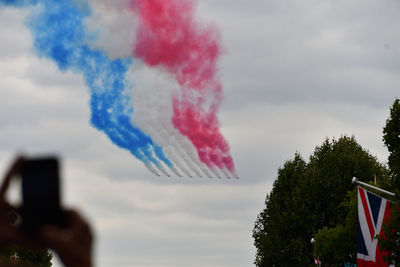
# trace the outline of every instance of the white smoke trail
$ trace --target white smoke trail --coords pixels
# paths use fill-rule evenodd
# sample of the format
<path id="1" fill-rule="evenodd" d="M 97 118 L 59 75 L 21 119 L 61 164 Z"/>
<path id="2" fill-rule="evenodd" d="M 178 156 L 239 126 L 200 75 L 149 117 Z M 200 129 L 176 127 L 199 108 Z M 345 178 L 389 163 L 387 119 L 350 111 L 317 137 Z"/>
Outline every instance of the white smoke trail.
<path id="1" fill-rule="evenodd" d="M 153 167 L 151 164 L 152 163 L 147 162 L 145 163 L 144 163 L 147 168 L 149 171 L 157 176 L 160 176 L 157 172 Z"/>
<path id="2" fill-rule="evenodd" d="M 106 52 L 111 59 L 120 58 L 131 58 L 132 52 L 134 46 L 137 26 L 137 19 L 128 9 L 131 0 L 88 0 L 91 10 L 91 15 L 85 19 L 86 37 L 86 41 L 92 49 L 99 49 Z M 153 150 L 152 155 L 146 155 L 142 150 L 143 157 L 148 159 L 149 162 L 145 163 L 146 167 L 153 173 L 159 176 L 159 173 L 155 170 L 157 169 L 165 175 L 169 176 L 168 172 L 165 169 L 159 162 L 153 162 L 157 158 Z M 83 0 L 75 0 L 80 1 L 84 4 Z M 153 159 L 152 161 L 149 157 Z"/>
<path id="3" fill-rule="evenodd" d="M 187 168 L 182 165 L 180 161 L 175 155 L 176 154 L 169 150 L 166 152 L 167 157 L 173 162 L 174 162 L 178 169 L 182 171 L 186 176 L 190 176 L 191 175 Z M 174 166 L 170 166 L 170 168 L 178 177 L 182 177 L 182 176 L 179 172 Z"/>
<path id="4" fill-rule="evenodd" d="M 181 141 L 177 143 L 182 147 L 185 154 L 183 156 L 184 159 L 187 159 L 187 163 L 196 175 L 200 177 L 209 177 L 211 176 L 208 170 L 203 163 L 202 164 L 198 158 L 198 157 L 195 149 L 189 140 L 178 140 Z M 196 169 L 198 169 L 204 174 L 200 174 L 198 170 Z"/>
<path id="5" fill-rule="evenodd" d="M 178 156 L 174 154 L 176 144 L 171 136 L 169 136 L 165 128 L 168 127 L 168 123 L 166 124 L 160 123 L 164 121 L 170 121 L 172 116 L 171 97 L 170 95 L 176 83 L 172 83 L 159 71 L 155 69 L 151 69 L 143 65 L 134 67 L 134 72 L 130 74 L 135 81 L 135 88 L 132 96 L 134 111 L 132 119 L 133 124 L 138 126 L 152 138 L 156 143 L 162 147 L 165 154 L 171 162 L 177 166 L 182 172 L 189 176 L 191 176 L 189 171 L 181 164 L 181 161 Z M 177 176 L 181 176 L 178 170 L 172 166 L 168 166 Z"/>
<path id="6" fill-rule="evenodd" d="M 172 145 L 162 135 L 163 129 L 160 129 L 160 126 L 156 131 L 148 122 L 144 122 L 140 120 L 137 120 L 133 119 L 133 120 L 136 124 L 137 125 L 143 129 L 146 129 L 147 133 L 151 136 L 153 140 L 163 147 L 163 151 L 170 161 L 174 163 L 179 169 L 187 175 L 190 176 L 190 172 L 182 165 L 179 159 L 175 154 L 172 148 Z M 168 166 L 166 167 L 170 168 L 173 173 L 179 177 L 183 177 L 182 176 L 177 169 L 173 166 Z"/>
<path id="7" fill-rule="evenodd" d="M 225 178 L 229 178 L 227 179 L 231 178 L 229 171 L 225 168 L 222 168 L 220 169 L 223 174 L 224 174 Z"/>
<path id="8" fill-rule="evenodd" d="M 193 145 L 188 139 L 181 136 L 177 129 L 173 128 L 170 121 L 160 121 L 167 133 L 170 137 L 174 139 L 174 141 L 177 145 L 176 144 L 177 151 L 180 156 L 184 161 L 190 170 L 195 173 L 198 177 L 211 177 L 207 167 L 199 160 L 196 149 Z M 200 169 L 203 175 L 196 169 Z"/>
<path id="9" fill-rule="evenodd" d="M 201 176 L 201 175 L 196 169 L 187 157 L 181 146 L 179 144 L 175 135 L 178 133 L 167 133 L 166 129 L 169 127 L 165 126 L 164 127 L 164 122 L 159 122 L 162 128 L 162 129 L 159 133 L 161 138 L 164 140 L 168 140 L 170 146 L 166 146 L 166 150 L 169 156 L 177 165 L 179 169 L 181 169 L 187 176 L 191 177 L 193 176 L 190 172 L 190 171 L 194 172 L 197 176 Z M 187 167 L 186 167 L 181 163 L 183 162 Z"/>
<path id="10" fill-rule="evenodd" d="M 182 172 L 191 177 L 191 173 L 199 177 L 204 176 L 196 169 L 200 169 L 206 176 L 210 176 L 209 172 L 199 160 L 195 149 L 188 139 L 187 141 L 171 124 L 172 110 L 171 95 L 173 91 L 179 91 L 179 86 L 173 77 L 161 71 L 147 67 L 139 62 L 135 62 L 132 67 L 131 75 L 134 77 L 131 81 L 135 81 L 135 87 L 133 90 L 133 105 L 134 109 L 133 124 L 137 126 L 150 135 L 153 140 L 159 145 L 162 146 L 167 157 L 173 161 Z M 88 30 L 88 43 L 93 48 L 99 48 L 107 52 L 111 58 L 124 57 L 131 57 L 135 41 L 136 31 L 138 23 L 133 13 L 126 8 L 129 4 L 130 0 L 89 0 L 92 10 L 92 15 L 86 19 L 85 24 Z M 166 134 L 162 138 L 158 138 L 153 133 L 159 131 L 163 128 Z M 185 151 L 173 157 L 173 155 L 176 150 Z M 92 38 L 90 33 L 96 33 L 96 38 Z M 149 126 L 154 127 L 154 131 L 149 132 Z M 181 160 L 188 167 L 186 168 L 180 164 Z M 161 126 L 158 122 L 163 122 Z M 148 125 L 143 124 L 148 121 Z M 190 172 L 186 169 L 189 168 Z"/>
<path id="11" fill-rule="evenodd" d="M 174 79 L 167 74 L 156 69 L 151 69 L 146 66 L 141 65 L 134 67 L 134 72 L 130 74 L 136 82 L 132 98 L 133 98 L 134 114 L 132 121 L 135 125 L 139 126 L 142 130 L 150 135 L 157 143 L 163 147 L 166 154 L 178 167 L 183 172 L 189 176 L 193 176 L 179 163 L 184 162 L 191 172 L 200 177 L 202 176 L 196 168 L 200 169 L 206 176 L 210 177 L 212 170 L 208 170 L 198 158 L 197 153 L 192 143 L 179 133 L 173 126 L 171 122 L 172 112 L 171 94 L 174 90 L 178 90 L 179 86 Z"/>
<path id="12" fill-rule="evenodd" d="M 238 179 L 239 179 L 239 176 L 235 173 L 237 172 L 231 171 L 228 172 L 232 175 L 231 177 Z"/>
<path id="13" fill-rule="evenodd" d="M 222 177 L 222 175 L 218 172 L 218 168 L 217 168 L 214 166 L 209 168 L 211 171 L 216 177 L 221 179 Z"/>
<path id="14" fill-rule="evenodd" d="M 184 137 L 180 135 L 178 131 L 171 125 L 171 120 L 164 120 L 159 119 L 159 123 L 164 130 L 162 133 L 167 140 L 166 136 L 169 136 L 168 140 L 173 144 L 174 150 L 177 155 L 196 176 L 202 177 L 201 173 L 197 170 L 193 163 L 198 160 L 195 154 L 192 154 L 195 156 L 191 157 L 189 155 L 191 149 L 194 153 L 194 148 L 188 140 Z M 193 175 L 189 175 L 190 177 Z"/>
<path id="15" fill-rule="evenodd" d="M 135 17 L 134 13 L 129 11 L 130 0 L 88 0 L 91 8 L 91 15 L 85 21 L 85 26 L 88 30 L 87 35 L 87 41 L 92 48 L 100 49 L 107 52 L 111 59 L 120 58 L 130 58 L 135 43 L 137 24 L 137 17 Z M 94 39 L 93 33 L 96 35 Z"/>
<path id="16" fill-rule="evenodd" d="M 165 131 L 159 127 L 156 129 L 153 127 L 147 122 L 145 122 L 141 120 L 137 120 L 133 119 L 133 122 L 140 127 L 145 130 L 151 136 L 154 141 L 163 147 L 163 151 L 170 161 L 174 163 L 180 170 L 188 176 L 191 176 L 190 172 L 181 163 L 181 161 L 177 155 L 175 155 L 173 148 L 174 142 L 172 142 L 166 138 L 162 133 Z M 182 176 L 177 169 L 173 166 L 168 166 L 166 167 L 170 168 L 173 173 L 179 177 L 183 177 Z"/>
<path id="17" fill-rule="evenodd" d="M 150 161 L 145 155 L 143 152 L 144 151 L 139 150 L 138 153 L 143 159 L 146 159 L 144 160 L 143 161 L 143 162 L 149 171 L 157 176 L 160 176 L 156 170 L 153 166 Z"/>
<path id="18" fill-rule="evenodd" d="M 149 68 L 138 62 L 135 61 L 130 74 L 135 78 L 130 81 L 135 81 L 136 85 L 133 91 L 133 104 L 134 112 L 132 123 L 137 126 L 145 132 L 159 145 L 163 148 L 166 155 L 178 168 L 168 166 L 175 175 L 180 176 L 178 169 L 183 173 L 188 176 L 194 175 L 200 177 L 204 176 L 211 177 L 211 173 L 216 176 L 220 175 L 213 168 L 208 167 L 199 160 L 197 152 L 192 143 L 185 137 L 180 134 L 178 130 L 173 127 L 171 120 L 173 113 L 171 99 L 172 92 L 179 92 L 179 85 L 172 76 L 156 69 Z M 134 45 L 138 21 L 134 13 L 127 8 L 130 4 L 131 0 L 88 0 L 91 7 L 91 15 L 85 21 L 85 25 L 87 29 L 87 41 L 91 48 L 95 48 L 103 50 L 109 54 L 111 58 L 131 58 Z M 163 166 L 154 164 L 162 174 L 169 175 Z M 227 178 L 226 172 L 222 171 Z M 84 0 L 74 0 L 79 1 L 84 2 Z M 235 173 L 233 177 L 237 177 Z M 153 173 L 156 172 L 154 168 Z"/>
<path id="19" fill-rule="evenodd" d="M 161 164 L 159 164 L 155 166 L 159 169 L 157 170 L 160 170 L 165 176 L 170 177 L 171 176 L 165 169 Z"/>
<path id="20" fill-rule="evenodd" d="M 188 158 L 185 154 L 185 153 L 181 148 L 177 146 L 175 150 L 175 152 L 179 158 L 180 158 L 190 171 L 189 171 L 186 173 L 185 174 L 192 178 L 193 176 L 202 178 L 202 175 L 194 166 L 192 162 Z M 194 174 L 194 175 L 192 174 L 193 172 Z"/>
<path id="21" fill-rule="evenodd" d="M 174 173 L 176 176 L 181 177 L 183 176 L 179 173 L 179 172 L 174 166 L 170 166 L 170 168 Z"/>
<path id="22" fill-rule="evenodd" d="M 141 149 L 139 151 L 138 149 L 138 154 L 142 155 L 141 156 L 141 158 L 145 159 L 145 162 L 147 162 L 151 163 L 162 173 L 166 176 L 170 176 L 169 174 L 162 165 L 162 161 L 158 161 L 155 151 L 152 150 L 151 152 L 148 151 L 146 152 Z"/>

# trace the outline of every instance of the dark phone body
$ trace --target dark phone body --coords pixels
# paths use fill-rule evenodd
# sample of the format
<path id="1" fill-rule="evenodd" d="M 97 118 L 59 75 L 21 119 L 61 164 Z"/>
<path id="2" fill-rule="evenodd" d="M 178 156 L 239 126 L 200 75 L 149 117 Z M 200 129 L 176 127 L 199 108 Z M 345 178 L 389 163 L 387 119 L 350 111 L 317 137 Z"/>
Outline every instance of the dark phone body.
<path id="1" fill-rule="evenodd" d="M 57 158 L 40 158 L 27 160 L 24 164 L 21 171 L 22 183 L 22 204 L 21 213 L 23 230 L 32 231 L 43 225 L 50 224 L 62 226 L 62 215 L 60 203 L 60 189 L 59 166 Z"/>

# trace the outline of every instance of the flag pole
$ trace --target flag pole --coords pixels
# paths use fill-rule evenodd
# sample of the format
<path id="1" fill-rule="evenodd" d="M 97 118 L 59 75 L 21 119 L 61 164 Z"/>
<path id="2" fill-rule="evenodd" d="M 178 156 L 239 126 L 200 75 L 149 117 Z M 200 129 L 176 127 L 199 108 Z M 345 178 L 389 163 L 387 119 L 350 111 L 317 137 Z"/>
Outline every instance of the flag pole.
<path id="1" fill-rule="evenodd" d="M 387 194 L 391 196 L 395 196 L 395 194 L 393 193 L 382 189 L 368 184 L 360 181 L 355 177 L 353 177 L 352 182 L 354 184 L 356 184 L 364 186 L 369 188 L 372 189 L 379 191 L 379 192 Z"/>

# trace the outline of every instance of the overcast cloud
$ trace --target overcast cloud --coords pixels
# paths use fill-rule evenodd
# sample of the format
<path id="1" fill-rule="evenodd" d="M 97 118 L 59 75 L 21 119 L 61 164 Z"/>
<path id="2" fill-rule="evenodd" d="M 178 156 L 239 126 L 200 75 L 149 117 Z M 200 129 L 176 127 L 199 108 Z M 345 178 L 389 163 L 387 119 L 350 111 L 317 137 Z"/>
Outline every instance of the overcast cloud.
<path id="1" fill-rule="evenodd" d="M 142 164 L 127 152 L 111 144 L 106 136 L 89 125 L 88 91 L 79 75 L 59 72 L 52 62 L 37 58 L 33 51 L 30 34 L 23 24 L 27 11 L 11 9 L 0 9 L 0 157 L 0 170 L 4 171 L 18 150 L 33 154 L 48 152 L 58 152 L 63 158 L 64 197 L 66 205 L 78 206 L 91 221 L 97 233 L 96 258 L 98 266 L 251 266 L 255 252 L 251 235 L 255 218 L 263 207 L 266 194 L 270 191 L 278 169 L 298 151 L 306 158 L 327 137 L 339 137 L 343 134 L 354 135 L 359 142 L 382 162 L 386 162 L 387 152 L 382 143 L 382 131 L 391 105 L 398 94 L 400 79 L 400 2 L 393 0 L 284 0 L 198 0 L 198 19 L 209 22 L 219 27 L 225 52 L 220 61 L 220 76 L 224 85 L 225 99 L 219 114 L 223 133 L 230 144 L 240 180 L 231 180 L 154 177 Z M 120 46 L 117 40 L 103 36 L 100 44 L 113 51 Z M 118 56 L 127 54 L 126 46 L 121 45 Z M 127 20 L 125 12 L 120 18 L 114 16 L 109 19 Z M 122 27 L 120 31 L 127 35 L 132 33 Z M 111 34 L 115 29 L 104 29 Z M 95 20 L 87 23 L 97 26 Z M 105 5 L 110 1 L 102 0 Z"/>

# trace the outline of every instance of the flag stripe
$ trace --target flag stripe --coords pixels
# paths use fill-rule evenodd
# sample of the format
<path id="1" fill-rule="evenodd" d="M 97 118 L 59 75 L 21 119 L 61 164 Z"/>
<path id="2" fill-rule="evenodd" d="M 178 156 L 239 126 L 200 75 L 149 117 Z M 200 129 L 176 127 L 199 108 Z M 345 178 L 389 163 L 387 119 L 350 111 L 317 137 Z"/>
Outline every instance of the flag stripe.
<path id="1" fill-rule="evenodd" d="M 363 206 L 364 211 L 368 226 L 371 238 L 372 241 L 374 238 L 375 232 L 375 228 L 373 224 L 371 219 L 371 215 L 369 210 L 367 201 L 366 199 L 364 189 L 363 191 L 360 187 L 359 189 L 360 191 L 360 195 Z"/>
<path id="2" fill-rule="evenodd" d="M 371 193 L 368 192 L 366 193 L 368 198 L 369 206 L 371 210 L 373 219 L 374 219 L 374 225 L 376 226 L 378 223 L 379 210 L 380 210 L 382 202 L 382 198 L 379 197 Z"/>

